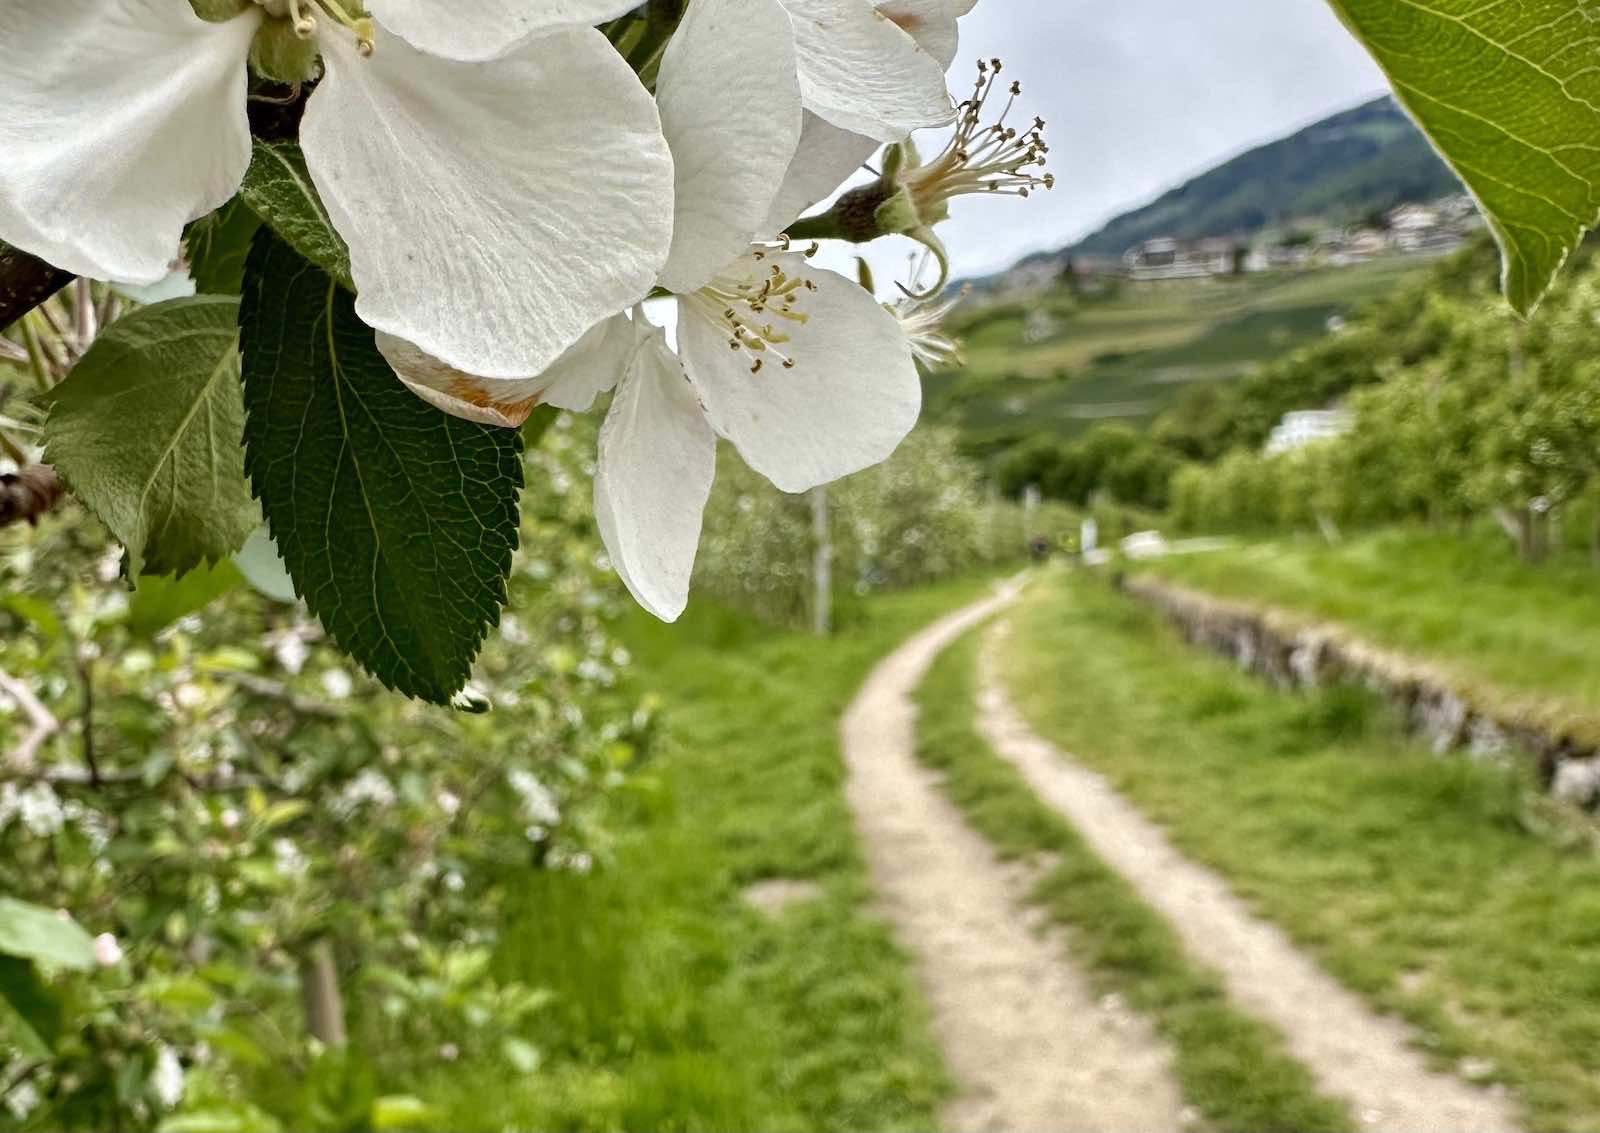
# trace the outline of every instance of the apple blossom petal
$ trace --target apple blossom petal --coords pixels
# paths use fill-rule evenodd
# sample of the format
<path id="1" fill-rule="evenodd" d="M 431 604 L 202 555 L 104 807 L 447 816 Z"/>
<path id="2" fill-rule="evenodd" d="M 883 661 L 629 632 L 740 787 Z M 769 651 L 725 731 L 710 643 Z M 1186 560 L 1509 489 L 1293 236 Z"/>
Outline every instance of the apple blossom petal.
<path id="1" fill-rule="evenodd" d="M 951 17 L 964 17 L 972 11 L 978 0 L 947 0 Z"/>
<path id="2" fill-rule="evenodd" d="M 414 393 L 435 407 L 451 415 L 481 424 L 504 427 L 520 427 L 540 402 L 544 386 L 539 378 L 505 379 L 484 379 L 447 365 L 410 342 L 380 330 L 376 335 L 376 345 L 399 379 Z"/>
<path id="3" fill-rule="evenodd" d="M 223 23 L 203 22 L 185 2 L 151 0 L 4 0 L 0 13 L 0 239 L 74 274 L 137 284 L 151 284 L 167 276 L 177 257 L 183 226 L 227 202 L 237 190 L 250 161 L 251 145 L 246 109 L 246 57 L 261 16 L 256 9 Z"/>
<path id="4" fill-rule="evenodd" d="M 496 57 L 532 35 L 560 28 L 590 27 L 621 15 L 638 6 L 638 0 L 450 0 L 447 5 L 438 0 L 368 0 L 367 7 L 376 20 L 419 50 L 445 58 L 463 61 L 480 61 Z"/>
<path id="5" fill-rule="evenodd" d="M 939 62 L 866 0 L 783 0 L 794 30 L 802 96 L 806 107 L 838 127 L 887 142 L 900 140 L 916 129 L 947 125 L 955 115 Z"/>
<path id="6" fill-rule="evenodd" d="M 519 428 L 540 403 L 575 411 L 586 411 L 600 393 L 616 385 L 633 347 L 633 331 L 626 316 L 615 316 L 598 323 L 548 369 L 536 377 L 487 379 L 448 366 L 409 342 L 383 332 L 376 333 L 376 344 L 398 377 L 412 392 L 446 413 L 483 424 Z"/>
<path id="7" fill-rule="evenodd" d="M 542 372 L 596 323 L 647 295 L 669 251 L 673 171 L 654 102 L 604 37 L 590 29 L 550 32 L 491 62 L 463 63 L 427 56 L 379 28 L 373 56 L 363 59 L 348 36 L 337 30 L 321 35 L 327 74 L 309 101 L 300 135 L 310 172 L 334 225 L 350 246 L 358 314 L 371 326 L 408 342 L 452 368 L 485 378 L 522 378 Z"/>
<path id="8" fill-rule="evenodd" d="M 694 0 L 663 56 L 656 90 L 663 124 L 676 167 L 676 205 L 672 249 L 660 283 L 677 294 L 702 288 L 719 269 L 742 253 L 763 226 L 801 135 L 802 111 L 789 18 L 777 0 Z"/>
<path id="9" fill-rule="evenodd" d="M 944 67 L 948 68 L 958 51 L 959 39 L 956 17 L 960 14 L 952 0 L 877 0 L 876 8 L 909 35 Z M 970 3 L 965 6 L 970 10 Z"/>
<path id="10" fill-rule="evenodd" d="M 679 318 L 679 341 L 684 363 L 716 432 L 731 441 L 748 464 L 786 492 L 801 492 L 880 462 L 891 454 L 915 423 L 920 409 L 921 387 L 910 348 L 895 318 L 855 283 L 831 272 L 812 269 L 801 257 L 792 255 L 766 261 L 814 283 L 817 290 L 801 292 L 793 308 L 808 319 L 804 324 L 779 323 L 791 340 L 778 346 L 795 364 L 787 369 L 770 361 L 754 373 L 747 353 L 730 350 L 726 333 L 703 315 Z"/>
<path id="11" fill-rule="evenodd" d="M 558 408 L 576 412 L 589 411 L 598 395 L 617 386 L 637 346 L 637 331 L 627 316 L 617 315 L 600 322 L 540 376 L 545 385 L 542 402 Z"/>
<path id="12" fill-rule="evenodd" d="M 808 209 L 832 196 L 881 146 L 878 141 L 839 128 L 807 111 L 799 143 L 773 204 L 765 226 L 765 234 L 770 235 L 780 232 Z"/>
<path id="13" fill-rule="evenodd" d="M 643 339 L 616 393 L 599 438 L 599 458 L 594 487 L 596 521 L 615 569 L 639 604 L 663 621 L 675 621 L 686 605 L 703 515 L 715 473 L 716 438 L 675 355 L 670 351 L 660 328 L 640 327 Z"/>

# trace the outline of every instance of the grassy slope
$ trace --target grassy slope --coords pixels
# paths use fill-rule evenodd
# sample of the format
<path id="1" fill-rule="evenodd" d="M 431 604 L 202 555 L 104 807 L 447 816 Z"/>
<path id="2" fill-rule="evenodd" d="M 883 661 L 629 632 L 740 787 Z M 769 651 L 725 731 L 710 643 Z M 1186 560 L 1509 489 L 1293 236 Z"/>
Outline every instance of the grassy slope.
<path id="1" fill-rule="evenodd" d="M 1412 531 L 1391 531 L 1351 540 L 1335 548 L 1308 539 L 1248 545 L 1213 554 L 1177 557 L 1140 567 L 1221 596 L 1266 604 L 1344 624 L 1375 643 L 1425 659 L 1480 697 L 1600 742 L 1600 580 L 1584 556 L 1570 554 L 1534 568 L 1518 562 L 1504 536 L 1483 531 L 1468 538 Z"/>
<path id="2" fill-rule="evenodd" d="M 1438 760 L 1401 738 L 1380 704 L 1348 688 L 1306 698 L 1282 695 L 1185 644 L 1155 615 L 1082 576 L 1060 578 L 1036 590 L 1021 611 L 1006 674 L 1024 712 L 1038 729 L 1108 777 L 1168 830 L 1182 851 L 1224 873 L 1244 897 L 1285 927 L 1346 983 L 1416 1023 L 1447 1062 L 1470 1055 L 1491 1060 L 1491 1075 L 1514 1086 L 1538 1128 L 1600 1128 L 1600 865 L 1590 843 L 1511 774 L 1464 760 Z"/>
<path id="3" fill-rule="evenodd" d="M 1223 280 L 1125 287 L 1116 297 L 1075 308 L 1059 293 L 1028 305 L 1063 311 L 1056 335 L 1034 345 L 1023 342 L 1026 309 L 1011 306 L 954 320 L 969 359 L 960 371 L 933 376 L 928 382 L 930 415 L 980 433 L 1021 429 L 1073 434 L 1104 418 L 1144 422 L 1177 397 L 1188 383 L 1232 379 L 1324 334 L 1329 316 L 1346 313 L 1360 302 L 1387 293 L 1400 280 L 1426 269 L 1426 261 L 1382 260 L 1349 268 Z"/>
<path id="4" fill-rule="evenodd" d="M 866 908 L 870 898 L 843 793 L 836 721 L 870 665 L 910 632 L 981 589 L 976 581 L 872 600 L 864 606 L 862 624 L 829 642 L 763 627 L 704 604 L 673 628 L 637 616 L 624 635 L 637 658 L 636 682 L 664 696 L 667 751 L 634 798 L 635 811 L 611 818 L 624 835 L 614 863 L 588 876 L 532 873 L 498 959 L 503 971 L 558 995 L 532 1038 L 546 1053 L 546 1067 L 529 1080 L 495 1065 L 456 1068 L 421 1092 L 446 1099 L 448 1128 L 629 1129 L 888 1129 L 929 1127 L 947 1085 L 903 958 Z M 739 897 L 743 885 L 773 877 L 810 879 L 822 885 L 822 896 L 771 919 L 750 909 Z"/>
<path id="5" fill-rule="evenodd" d="M 1031 860 L 1043 868 L 1031 898 L 1067 931 L 1071 952 L 1103 992 L 1121 994 L 1132 1007 L 1150 1017 L 1175 1050 L 1177 1075 L 1185 1097 L 1215 1128 L 1234 1130 L 1333 1130 L 1353 1127 L 1343 1105 L 1319 1096 L 1308 1072 L 1285 1052 L 1280 1035 L 1232 1008 L 1216 976 L 1190 964 L 1171 926 L 1141 902 L 1129 885 L 1100 861 L 1065 820 L 1036 798 L 1018 772 L 994 754 L 974 731 L 974 666 L 978 635 L 970 634 L 937 661 L 919 692 L 918 755 L 944 775 L 942 786 L 977 828 L 1007 860 Z"/>

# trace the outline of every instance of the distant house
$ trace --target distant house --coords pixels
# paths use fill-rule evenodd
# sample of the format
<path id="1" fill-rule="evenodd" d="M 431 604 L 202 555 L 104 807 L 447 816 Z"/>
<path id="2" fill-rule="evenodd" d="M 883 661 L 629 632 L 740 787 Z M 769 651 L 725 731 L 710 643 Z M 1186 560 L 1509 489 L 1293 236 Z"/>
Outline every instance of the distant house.
<path id="1" fill-rule="evenodd" d="M 1445 254 L 1463 245 L 1472 232 L 1483 224 L 1472 197 L 1462 194 L 1423 205 L 1411 204 L 1398 206 L 1385 215 L 1390 242 L 1395 251 L 1406 254 Z"/>
<path id="2" fill-rule="evenodd" d="M 1149 240 L 1128 250 L 1123 258 L 1130 278 L 1136 281 L 1191 279 L 1237 274 L 1244 269 L 1245 249 L 1232 238 L 1209 238 L 1191 241 L 1163 237 Z"/>
<path id="3" fill-rule="evenodd" d="M 1347 433 L 1354 422 L 1351 414 L 1344 410 L 1308 410 L 1288 412 L 1269 435 L 1264 451 L 1269 455 L 1291 451 L 1315 442 L 1332 439 Z"/>

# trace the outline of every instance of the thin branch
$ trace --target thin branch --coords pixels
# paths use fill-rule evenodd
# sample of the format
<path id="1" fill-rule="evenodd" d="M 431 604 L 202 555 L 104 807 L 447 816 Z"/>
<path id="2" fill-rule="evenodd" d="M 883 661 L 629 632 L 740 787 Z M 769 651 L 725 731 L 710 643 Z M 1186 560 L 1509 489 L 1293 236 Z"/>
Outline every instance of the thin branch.
<path id="1" fill-rule="evenodd" d="M 256 696 L 277 701 L 283 704 L 296 714 L 311 718 L 331 720 L 343 719 L 347 714 L 343 709 L 295 695 L 282 683 L 252 674 L 230 670 L 217 672 L 215 675 Z"/>
<path id="2" fill-rule="evenodd" d="M 77 667 L 83 687 L 82 704 L 82 750 L 90 785 L 97 788 L 102 784 L 102 777 L 96 757 L 94 726 L 95 691 L 92 659 L 80 654 Z"/>
<path id="3" fill-rule="evenodd" d="M 45 741 L 60 730 L 60 724 L 54 716 L 23 682 L 0 669 L 0 690 L 17 703 L 29 718 L 32 727 L 7 757 L 7 765 L 18 770 L 33 768 L 38 751 Z"/>
<path id="4" fill-rule="evenodd" d="M 0 241 L 0 331 L 5 329 L 69 283 L 73 276 Z"/>
<path id="5" fill-rule="evenodd" d="M 87 279 L 81 278 L 75 281 L 73 293 L 75 348 L 75 352 L 79 357 L 86 351 L 98 332 L 95 305 L 91 282 Z"/>

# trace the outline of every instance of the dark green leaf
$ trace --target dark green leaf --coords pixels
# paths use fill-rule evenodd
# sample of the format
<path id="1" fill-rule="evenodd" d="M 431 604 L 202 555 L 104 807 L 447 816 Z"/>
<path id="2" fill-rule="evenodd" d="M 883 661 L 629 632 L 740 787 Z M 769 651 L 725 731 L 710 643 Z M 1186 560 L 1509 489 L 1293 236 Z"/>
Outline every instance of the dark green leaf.
<path id="1" fill-rule="evenodd" d="M 1582 235 L 1600 219 L 1600 37 L 1591 0 L 1519 0 L 1518 4 L 1465 0 L 1330 0 L 1331 4 L 1386 72 L 1399 98 L 1479 200 L 1504 252 L 1506 297 L 1520 313 L 1531 312 Z"/>
<path id="2" fill-rule="evenodd" d="M 296 143 L 255 141 L 252 161 L 240 190 L 240 198 L 297 253 L 353 292 L 348 248 L 331 222 L 310 178 L 302 151 Z"/>
<path id="3" fill-rule="evenodd" d="M 76 922 L 49 909 L 11 898 L 0 897 L 0 954 L 34 960 L 41 960 L 58 967 L 86 969 L 94 965 L 93 941 Z"/>
<path id="4" fill-rule="evenodd" d="M 261 222 L 252 210 L 236 197 L 226 205 L 190 225 L 185 234 L 185 247 L 191 276 L 199 293 L 237 296 L 241 291 L 244 268 L 253 235 Z"/>
<path id="5" fill-rule="evenodd" d="M 62 1007 L 58 998 L 39 976 L 31 962 L 14 956 L 0 955 L 0 1036 L 10 1037 L 30 1058 L 49 1058 L 62 1029 Z"/>
<path id="6" fill-rule="evenodd" d="M 129 575 L 182 573 L 202 563 L 222 560 L 239 548 L 260 519 L 244 477 L 241 444 L 243 412 L 239 381 L 235 298 L 196 295 L 136 311 L 111 325 L 58 388 L 45 431 L 46 457 L 128 550 Z"/>
<path id="7" fill-rule="evenodd" d="M 252 253 L 241 314 L 244 354 L 247 468 L 279 551 L 299 593 L 344 650 L 392 689 L 443 704 L 466 683 L 473 658 L 506 599 L 506 580 L 517 539 L 522 443 L 518 431 L 480 426 L 440 413 L 405 389 L 376 349 L 373 332 L 355 317 L 353 297 L 264 228 Z"/>

